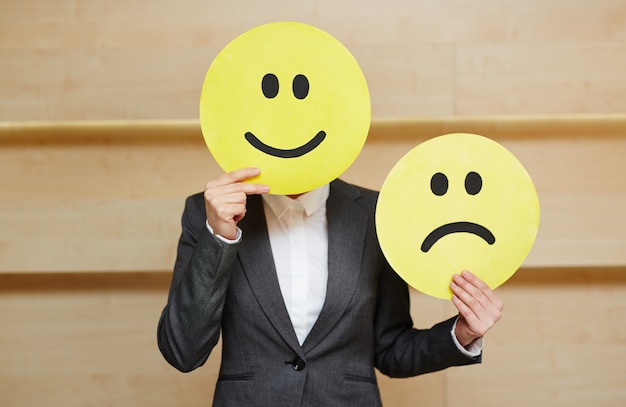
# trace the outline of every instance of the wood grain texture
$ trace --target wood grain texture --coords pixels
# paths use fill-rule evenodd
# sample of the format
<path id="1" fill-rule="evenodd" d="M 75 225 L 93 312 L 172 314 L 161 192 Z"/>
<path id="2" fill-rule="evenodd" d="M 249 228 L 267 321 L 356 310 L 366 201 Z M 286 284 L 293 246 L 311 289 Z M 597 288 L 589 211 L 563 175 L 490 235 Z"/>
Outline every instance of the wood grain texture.
<path id="1" fill-rule="evenodd" d="M 0 272 L 126 271 L 169 270 L 173 263 L 180 219 L 185 197 L 203 189 L 205 183 L 222 173 L 204 144 L 197 121 L 176 121 L 15 122 L 0 124 L 0 260 Z M 619 175 L 626 173 L 626 118 L 620 115 L 598 116 L 541 116 L 373 119 L 369 139 L 359 157 L 342 177 L 351 182 L 378 190 L 394 164 L 421 141 L 449 132 L 470 132 L 487 136 L 502 143 L 522 162 L 535 182 L 541 204 L 541 223 L 536 243 L 525 263 L 526 267 L 559 266 L 617 266 L 626 264 L 626 218 L 622 214 L 626 196 L 626 184 Z"/>
<path id="2" fill-rule="evenodd" d="M 0 120 L 197 119 L 199 95 L 206 70 L 221 48 L 245 30 L 264 23 L 288 20 L 306 22 L 324 29 L 346 45 L 359 61 L 369 83 L 375 117 L 516 114 L 621 113 L 625 106 L 624 66 L 626 62 L 626 7 L 621 0 L 494 1 L 482 0 L 391 0 L 386 2 L 311 0 L 295 2 L 290 0 L 209 2 L 197 0 L 165 1 L 22 0 L 1 0 L 0 11 Z"/>
<path id="3" fill-rule="evenodd" d="M 449 370 L 446 375 L 449 405 L 494 406 L 527 406 L 531 405 L 550 406 L 595 406 L 616 407 L 626 402 L 626 369 L 623 364 L 626 359 L 626 331 L 621 323 L 626 317 L 626 302 L 623 297 L 626 286 L 625 268 L 578 268 L 543 268 L 527 272 L 521 271 L 497 290 L 505 304 L 504 317 L 487 338 L 483 365 L 474 371 L 467 369 Z"/>
<path id="4" fill-rule="evenodd" d="M 219 367 L 219 346 L 203 367 L 189 374 L 178 373 L 163 360 L 156 347 L 156 323 L 166 300 L 171 273 L 102 273 L 0 274 L 0 405 L 9 407 L 62 406 L 206 406 L 210 403 Z M 384 405 L 403 407 L 422 405 L 437 407 L 528 406 L 552 407 L 623 406 L 626 401 L 625 341 L 626 330 L 621 322 L 626 316 L 626 268 L 562 268 L 521 269 L 497 291 L 505 304 L 503 319 L 486 337 L 483 365 L 450 369 L 438 373 L 406 379 L 379 378 Z M 411 291 L 411 310 L 416 327 L 427 327 L 455 313 L 451 303 Z"/>
<path id="5" fill-rule="evenodd" d="M 0 386 L 0 404 L 8 407 L 45 406 L 173 406 L 206 406 L 212 391 L 206 382 L 217 378 L 218 357 L 205 369 L 184 376 L 168 366 L 159 353 L 156 343 L 156 323 L 167 295 L 166 287 L 169 282 L 170 274 L 92 274 L 86 275 L 75 274 L 31 275 L 25 278 L 13 275 L 0 275 Z"/>

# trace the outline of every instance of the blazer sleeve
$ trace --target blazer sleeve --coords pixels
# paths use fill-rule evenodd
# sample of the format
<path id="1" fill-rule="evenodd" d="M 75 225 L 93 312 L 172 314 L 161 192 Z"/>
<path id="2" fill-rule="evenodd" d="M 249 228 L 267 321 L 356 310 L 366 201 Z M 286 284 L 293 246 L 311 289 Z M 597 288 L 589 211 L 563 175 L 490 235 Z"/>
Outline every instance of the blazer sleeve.
<path id="1" fill-rule="evenodd" d="M 450 367 L 477 363 L 481 362 L 481 355 L 474 357 L 470 357 L 462 353 L 455 344 L 451 333 L 456 317 L 451 318 L 435 325 L 428 329 L 417 329 L 413 327 L 413 323 L 410 313 L 410 300 L 408 286 L 387 263 L 380 280 L 377 308 L 375 318 L 375 365 L 382 373 L 392 377 L 408 377 L 440 370 Z"/>
<path id="2" fill-rule="evenodd" d="M 157 329 L 157 340 L 160 351 L 169 364 L 184 372 L 189 372 L 204 364 L 219 339 L 223 308 L 230 277 L 229 269 L 236 257 L 238 244 L 227 244 L 211 234 L 206 227 L 206 219 L 202 194 L 198 194 L 187 198 L 182 218 L 182 231 L 178 244 L 177 255 L 168 297 L 168 301 L 162 312 Z"/>

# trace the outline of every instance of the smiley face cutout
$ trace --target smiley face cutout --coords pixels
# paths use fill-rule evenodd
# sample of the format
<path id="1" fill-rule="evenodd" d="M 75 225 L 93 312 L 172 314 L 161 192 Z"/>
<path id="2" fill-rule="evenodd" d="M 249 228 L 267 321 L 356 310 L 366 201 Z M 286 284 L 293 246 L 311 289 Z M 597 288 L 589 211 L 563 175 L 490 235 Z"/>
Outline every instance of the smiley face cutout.
<path id="1" fill-rule="evenodd" d="M 369 93 L 363 73 L 351 53 L 336 39 L 324 31 L 306 24 L 290 22 L 278 22 L 258 26 L 242 34 L 229 43 L 216 57 L 206 73 L 200 100 L 200 123 L 205 142 L 219 166 L 226 172 L 252 165 L 261 169 L 261 175 L 250 181 L 268 185 L 272 194 L 290 195 L 310 191 L 338 177 L 353 163 L 364 145 L 369 129 L 371 112 Z"/>
<path id="2" fill-rule="evenodd" d="M 449 287 L 453 274 L 469 270 L 485 281 L 491 288 L 496 288 L 512 276 L 521 265 L 532 247 L 538 230 L 540 209 L 535 187 L 526 170 L 513 154 L 494 141 L 479 135 L 455 133 L 433 138 L 417 146 L 400 159 L 387 176 L 381 189 L 376 211 L 376 225 L 379 241 L 384 254 L 395 271 L 412 287 L 434 297 L 449 299 L 452 293 Z"/>

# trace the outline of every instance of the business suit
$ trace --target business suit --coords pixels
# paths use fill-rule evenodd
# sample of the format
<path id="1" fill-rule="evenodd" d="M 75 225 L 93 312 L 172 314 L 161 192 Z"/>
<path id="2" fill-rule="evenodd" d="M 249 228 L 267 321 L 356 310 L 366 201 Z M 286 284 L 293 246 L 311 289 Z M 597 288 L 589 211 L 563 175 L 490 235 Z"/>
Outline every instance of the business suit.
<path id="1" fill-rule="evenodd" d="M 177 259 L 167 304 L 159 321 L 158 334 L 159 348 L 167 361 L 181 371 L 189 371 L 203 365 L 222 333 L 222 362 L 214 399 L 214 406 L 381 406 L 374 368 L 392 377 L 408 377 L 453 366 L 480 362 L 480 357 L 470 358 L 458 351 L 450 333 L 455 319 L 449 319 L 427 330 L 412 329 L 407 286 L 388 265 L 379 247 L 375 232 L 374 217 L 377 193 L 336 180 L 331 183 L 327 207 L 328 233 L 328 279 L 326 300 L 318 319 L 301 347 L 298 341 L 281 295 L 266 227 L 261 196 L 248 197 L 247 213 L 239 225 L 244 234 L 240 243 L 229 245 L 211 235 L 205 225 L 205 208 L 202 193 L 188 198 L 182 220 L 183 231 L 179 242 Z"/>

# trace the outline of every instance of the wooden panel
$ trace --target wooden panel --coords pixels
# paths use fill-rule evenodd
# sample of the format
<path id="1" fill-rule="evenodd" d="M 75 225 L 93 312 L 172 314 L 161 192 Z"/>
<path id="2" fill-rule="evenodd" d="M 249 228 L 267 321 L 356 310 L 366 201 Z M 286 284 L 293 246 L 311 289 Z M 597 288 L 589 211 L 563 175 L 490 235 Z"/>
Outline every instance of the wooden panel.
<path id="1" fill-rule="evenodd" d="M 189 374 L 179 373 L 163 360 L 156 346 L 156 325 L 167 295 L 171 273 L 108 273 L 0 274 L 0 405 L 9 407 L 110 405 L 115 406 L 207 406 L 212 396 L 220 360 L 218 348 L 203 367 Z M 626 307 L 626 268 L 522 269 L 497 291 L 505 303 L 503 318 L 486 339 L 483 365 L 451 369 L 439 373 L 408 379 L 391 379 L 379 376 L 384 405 L 407 407 L 422 404 L 435 407 L 468 406 L 472 407 L 495 406 L 584 407 L 590 406 L 621 407 L 626 401 L 626 355 L 624 351 Z M 455 313 L 449 302 L 412 292 L 412 312 L 417 327 L 427 327 Z"/>
<path id="2" fill-rule="evenodd" d="M 372 113 L 376 116 L 404 116 L 408 117 L 425 116 L 447 116 L 455 113 L 455 94 L 454 47 L 446 44 L 432 44 L 410 43 L 408 44 L 391 44 L 387 46 L 373 47 L 369 45 L 353 45 L 351 50 L 357 60 L 361 62 L 363 72 L 367 80 L 371 95 Z"/>
<path id="3" fill-rule="evenodd" d="M 0 102 L 0 120 L 57 120 L 78 119 L 87 120 L 113 118 L 152 118 L 165 117 L 174 119 L 184 117 L 198 117 L 200 91 L 206 70 L 218 49 L 208 47 L 162 48 L 146 48 L 138 52 L 135 48 L 93 49 L 48 49 L 0 50 L 0 69 L 5 75 L 0 77 L 0 87 L 4 90 Z"/>
<path id="4" fill-rule="evenodd" d="M 448 20 L 455 22 L 448 25 L 454 40 L 463 43 L 526 43 L 531 42 L 538 44 L 549 42 L 553 44 L 603 42 L 620 41 L 626 38 L 626 27 L 624 16 L 626 10 L 621 0 L 602 0 L 594 3 L 584 0 L 566 0 L 546 2 L 539 0 L 530 0 L 524 1 L 506 0 L 497 2 L 489 1 L 456 1 L 446 2 L 449 8 Z"/>
<path id="5" fill-rule="evenodd" d="M 180 234 L 180 220 L 185 200 L 133 200 L 57 202 L 36 201 L 0 203 L 0 222 L 2 229 L 0 236 L 0 272 L 77 272 L 170 270 L 174 263 L 177 241 Z"/>
<path id="6" fill-rule="evenodd" d="M 564 44 L 556 46 L 552 42 L 541 44 L 504 44 L 466 45 L 459 47 L 456 64 L 457 101 L 455 110 L 457 114 L 473 115 L 491 111 L 500 114 L 513 114 L 618 112 L 626 110 L 626 84 L 621 73 L 626 71 L 626 44 Z"/>
<path id="7" fill-rule="evenodd" d="M 102 122 L 89 121 L 68 123 L 0 123 L 0 184 L 4 187 L 0 192 L 0 201 L 32 201 L 41 200 L 59 202 L 82 200 L 183 199 L 187 194 L 203 190 L 206 181 L 220 172 L 203 141 L 198 122 L 185 121 L 141 122 Z"/>
<path id="8" fill-rule="evenodd" d="M 573 268 L 569 269 L 539 269 L 532 272 L 519 272 L 497 291 L 505 303 L 503 319 L 488 336 L 483 365 L 476 369 L 455 369 L 446 371 L 449 405 L 494 406 L 594 406 L 617 407 L 626 404 L 626 330 L 622 322 L 626 317 L 626 276 L 624 268 L 608 269 Z"/>
<path id="9" fill-rule="evenodd" d="M 163 1 L 138 0 L 131 2 L 116 0 L 105 2 L 85 0 L 58 0 L 54 2 L 43 0 L 23 0 L 19 2 L 2 0 L 0 19 L 3 34 L 0 38 L 0 48 L 89 48 L 98 47 L 179 46 L 205 44 L 222 44 L 253 25 L 282 20 L 300 20 L 322 26 L 350 44 L 432 43 L 453 42 L 525 42 L 529 41 L 598 42 L 619 41 L 626 38 L 625 10 L 622 0 L 598 0 L 593 3 L 583 0 L 559 0 L 548 3 L 538 0 L 525 1 L 503 0 L 496 2 L 481 0 L 395 0 L 389 3 L 353 0 L 338 2 L 330 0 L 315 0 L 304 2 L 274 0 L 270 3 L 261 3 L 249 0 L 215 3 L 198 0 L 182 0 L 175 4 Z M 242 6 L 249 13 L 241 14 Z M 38 35 L 44 31 L 48 36 Z"/>
<path id="10" fill-rule="evenodd" d="M 0 272 L 117 271 L 170 270 L 173 263 L 175 246 L 180 230 L 179 223 L 185 196 L 202 190 L 205 183 L 221 173 L 203 142 L 197 121 L 8 123 L 0 125 L 0 220 L 3 226 L 0 232 Z M 618 175 L 626 173 L 626 120 L 623 116 L 551 117 L 498 117 L 410 120 L 374 120 L 368 142 L 355 163 L 343 176 L 346 180 L 375 189 L 379 189 L 388 172 L 402 156 L 421 141 L 440 134 L 459 131 L 479 133 L 499 141 L 513 152 L 524 164 L 535 181 L 542 209 L 541 223 L 537 240 L 525 266 L 626 265 L 626 218 L 622 214 L 626 196 L 626 184 Z"/>
<path id="11" fill-rule="evenodd" d="M 394 0 L 390 2 L 313 0 L 297 2 L 287 0 L 211 2 L 196 0 L 162 1 L 25 0 L 21 1 L 1 0 L 0 13 L 0 120 L 146 119 L 197 118 L 199 93 L 205 72 L 216 53 L 231 40 L 249 28 L 272 21 L 293 20 L 317 25 L 341 40 L 355 55 L 369 80 L 374 116 L 385 117 L 424 115 L 538 113 L 618 113 L 624 111 L 624 83 L 622 74 L 626 58 L 626 8 L 621 0 L 492 1 L 484 0 Z"/>
<path id="12" fill-rule="evenodd" d="M 170 406 L 174 405 L 195 406 L 207 406 L 212 395 L 211 381 L 215 381 L 219 364 L 219 353 L 206 368 L 183 376 L 168 365 L 161 356 L 156 345 L 156 325 L 166 297 L 169 274 L 134 274 L 118 275 L 110 273 L 88 275 L 31 275 L 25 278 L 12 275 L 0 275 L 0 400 L 0 405 L 10 407 L 43 406 Z"/>

